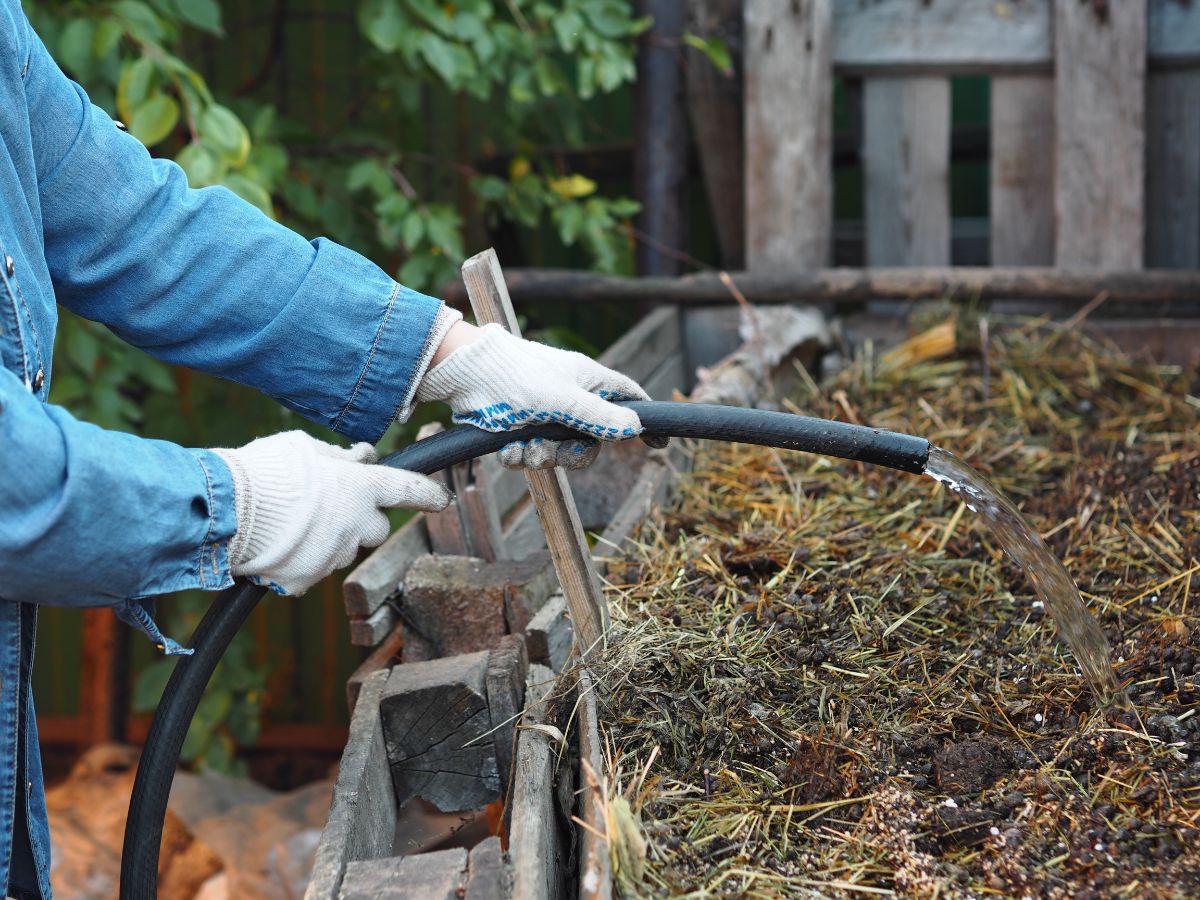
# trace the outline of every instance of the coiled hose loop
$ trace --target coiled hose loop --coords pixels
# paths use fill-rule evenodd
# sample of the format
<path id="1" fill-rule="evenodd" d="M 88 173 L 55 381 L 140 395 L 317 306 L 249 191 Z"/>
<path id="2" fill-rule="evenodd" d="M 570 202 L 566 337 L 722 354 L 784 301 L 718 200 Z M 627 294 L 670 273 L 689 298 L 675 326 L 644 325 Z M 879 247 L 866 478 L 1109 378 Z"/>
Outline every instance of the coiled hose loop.
<path id="1" fill-rule="evenodd" d="M 170 789 L 186 733 L 204 690 L 231 640 L 266 591 L 241 580 L 217 596 L 190 639 L 195 654 L 180 658 L 157 709 L 140 759 L 127 819 L 122 860 L 120 897 L 124 900 L 152 900 L 156 897 L 159 851 Z M 930 447 L 926 439 L 862 426 L 777 412 L 702 404 L 639 401 L 624 404 L 638 413 L 646 436 L 697 438 L 756 444 L 846 458 L 915 473 L 923 473 Z M 541 424 L 495 434 L 464 425 L 407 446 L 381 460 L 380 464 L 428 474 L 495 451 L 507 443 L 537 437 L 559 440 L 577 437 L 579 433 L 561 425 Z"/>

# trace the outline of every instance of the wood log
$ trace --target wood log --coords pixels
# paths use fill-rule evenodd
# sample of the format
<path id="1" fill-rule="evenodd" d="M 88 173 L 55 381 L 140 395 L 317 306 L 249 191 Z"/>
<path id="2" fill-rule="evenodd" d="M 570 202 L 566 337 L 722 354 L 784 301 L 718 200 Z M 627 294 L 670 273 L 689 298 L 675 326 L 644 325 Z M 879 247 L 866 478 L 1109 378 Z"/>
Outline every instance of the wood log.
<path id="1" fill-rule="evenodd" d="M 398 666 L 391 670 L 379 702 L 379 711 L 396 800 L 400 806 L 418 795 L 444 812 L 475 810 L 501 797 L 501 786 L 491 732 L 492 725 L 487 696 L 488 651 Z"/>
<path id="2" fill-rule="evenodd" d="M 750 304 L 826 302 L 842 307 L 857 306 L 876 300 L 905 300 L 947 299 L 963 302 L 1015 299 L 1082 304 L 1107 291 L 1109 303 L 1142 303 L 1165 304 L 1195 301 L 1200 295 L 1200 272 L 1049 268 L 1045 267 L 965 267 L 837 268 L 806 272 L 730 273 Z M 509 269 L 506 275 L 513 297 L 522 304 L 556 303 L 653 302 L 700 306 L 730 304 L 729 290 L 714 271 L 676 278 L 629 278 L 569 270 L 541 269 Z M 462 293 L 462 286 L 447 285 L 448 300 Z"/>
<path id="3" fill-rule="evenodd" d="M 363 661 L 350 676 L 346 686 L 348 711 L 352 717 L 366 679 L 375 672 L 400 662 L 403 640 L 401 629 L 395 628 Z"/>
<path id="4" fill-rule="evenodd" d="M 386 604 L 381 606 L 373 613 L 368 616 L 351 616 L 349 622 L 350 640 L 353 645 L 373 647 L 392 631 L 398 620 L 396 609 L 392 606 Z"/>
<path id="5" fill-rule="evenodd" d="M 729 52 L 732 69 L 722 73 L 699 49 L 689 48 L 685 51 L 685 79 L 689 118 L 703 176 L 709 208 L 720 248 L 722 265 L 727 268 L 741 268 L 744 263 L 745 190 L 744 186 L 742 10 L 745 0 L 691 0 L 687 4 L 688 32 L 705 38 L 721 40 Z"/>
<path id="6" fill-rule="evenodd" d="M 380 669 L 364 681 L 352 716 L 349 736 L 339 768 L 328 818 L 318 845 L 312 878 L 305 896 L 310 900 L 333 900 L 337 897 L 347 865 L 352 861 L 385 856 L 391 852 L 396 823 L 396 805 L 380 713 L 380 701 L 390 673 Z"/>
<path id="7" fill-rule="evenodd" d="M 461 847 L 411 856 L 400 856 L 351 862 L 347 867 L 340 894 L 340 900 L 443 900 L 460 900 L 467 879 L 468 853 Z"/>
<path id="8" fill-rule="evenodd" d="M 555 672 L 561 672 L 570 656 L 573 638 L 573 630 L 568 616 L 565 598 L 560 594 L 554 594 L 529 623 L 525 633 L 525 644 L 530 662 L 543 665 Z"/>
<path id="9" fill-rule="evenodd" d="M 407 662 L 490 649 L 506 634 L 523 633 L 530 621 L 558 587 L 549 555 L 542 553 L 517 561 L 505 560 L 489 563 L 472 557 L 427 555 L 414 562 L 406 577 L 400 604 L 403 615 L 403 631 L 406 641 L 402 658 Z"/>
<path id="10" fill-rule="evenodd" d="M 1054 3 L 1056 147 L 1055 151 L 1056 263 L 1061 266 L 1136 269 L 1142 266 L 1145 235 L 1144 203 L 1145 185 L 1145 88 L 1147 17 L 1146 0 L 1123 0 L 1119 3 Z"/>

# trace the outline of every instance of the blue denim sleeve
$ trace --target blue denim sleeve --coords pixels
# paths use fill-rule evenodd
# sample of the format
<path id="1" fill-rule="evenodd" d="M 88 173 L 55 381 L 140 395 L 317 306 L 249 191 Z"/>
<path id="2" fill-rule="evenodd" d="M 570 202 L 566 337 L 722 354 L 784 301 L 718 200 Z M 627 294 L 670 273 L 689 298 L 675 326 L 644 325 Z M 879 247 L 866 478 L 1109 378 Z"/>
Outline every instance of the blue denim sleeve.
<path id="1" fill-rule="evenodd" d="M 310 419 L 356 440 L 378 441 L 400 408 L 431 349 L 432 327 L 441 302 L 402 287 L 363 256 L 322 238 L 309 242 L 222 187 L 189 189 L 183 171 L 170 161 L 153 159 L 137 140 L 123 131 L 60 71 L 32 30 L 25 90 L 35 152 L 46 256 L 59 302 L 86 317 L 104 323 L 125 340 L 162 359 L 213 373 L 257 388 Z"/>
<path id="2" fill-rule="evenodd" d="M 54 605 L 115 607 L 121 617 L 142 627 L 169 650 L 174 648 L 149 622 L 144 602 L 135 598 L 192 588 L 218 589 L 231 584 L 226 547 L 236 528 L 231 476 L 217 454 L 105 430 L 77 420 L 60 407 L 40 403 L 14 373 L 0 367 L 0 527 L 0 588 L 5 599 Z"/>

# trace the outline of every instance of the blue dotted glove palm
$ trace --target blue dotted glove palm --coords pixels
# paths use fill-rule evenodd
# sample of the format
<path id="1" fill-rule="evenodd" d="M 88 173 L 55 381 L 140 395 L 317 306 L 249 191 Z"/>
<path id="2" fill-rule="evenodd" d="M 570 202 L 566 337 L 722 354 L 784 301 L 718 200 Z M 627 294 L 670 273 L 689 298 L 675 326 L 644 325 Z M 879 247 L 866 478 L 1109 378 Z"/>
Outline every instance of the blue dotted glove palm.
<path id="1" fill-rule="evenodd" d="M 418 402 L 443 401 L 450 405 L 455 423 L 470 424 L 490 432 L 504 432 L 534 423 L 555 422 L 580 431 L 580 438 L 562 442 L 539 440 L 510 443 L 499 452 L 500 461 L 509 468 L 585 467 L 595 460 L 601 442 L 636 437 L 643 429 L 634 411 L 614 405 L 611 400 L 649 400 L 649 396 L 636 382 L 582 355 L 517 338 L 497 324 L 484 325 L 479 338 L 455 351 L 427 373 L 415 393 Z"/>

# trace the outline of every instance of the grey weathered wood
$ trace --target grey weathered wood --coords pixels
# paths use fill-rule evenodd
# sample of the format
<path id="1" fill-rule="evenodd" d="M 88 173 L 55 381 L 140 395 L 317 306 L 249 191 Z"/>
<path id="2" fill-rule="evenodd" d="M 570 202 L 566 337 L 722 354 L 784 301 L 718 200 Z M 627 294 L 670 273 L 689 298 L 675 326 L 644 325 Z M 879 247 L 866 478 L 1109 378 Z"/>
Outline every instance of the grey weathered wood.
<path id="1" fill-rule="evenodd" d="M 391 671 L 378 704 L 397 803 L 402 804 L 419 795 L 444 812 L 477 809 L 499 798 L 501 791 L 494 747 L 490 736 L 491 722 L 487 699 L 486 678 L 489 653 L 484 652 L 396 666 Z"/>
<path id="2" fill-rule="evenodd" d="M 502 850 L 499 837 L 491 836 L 470 849 L 468 864 L 468 873 L 464 896 L 464 900 L 507 900 L 511 897 L 512 883 L 512 874 L 511 869 Z"/>
<path id="3" fill-rule="evenodd" d="M 348 574 L 343 583 L 343 597 L 347 615 L 370 615 L 390 596 L 395 594 L 411 562 L 419 556 L 430 552 L 429 538 L 424 516 L 418 515 L 406 523 Z"/>
<path id="4" fill-rule="evenodd" d="M 485 678 L 491 722 L 491 739 L 494 746 L 502 794 L 507 792 L 511 777 L 517 730 L 517 721 L 524 706 L 525 688 L 529 665 L 524 638 L 519 634 L 511 634 L 500 639 L 490 652 Z"/>
<path id="5" fill-rule="evenodd" d="M 1200 69 L 1151 71 L 1147 77 L 1146 163 L 1147 221 L 1146 265 L 1152 267 L 1200 269 Z M 1200 4 L 1193 4 L 1191 9 L 1200 10 Z"/>
<path id="6" fill-rule="evenodd" d="M 467 473 L 467 483 L 462 491 L 463 515 L 474 555 L 490 561 L 507 558 L 507 553 L 503 541 L 501 518 L 505 509 L 501 508 L 496 488 L 505 471 L 495 454 L 490 454 L 460 467 Z"/>
<path id="7" fill-rule="evenodd" d="M 462 521 L 459 501 L 455 499 L 442 511 L 423 513 L 432 553 L 464 556 L 469 555 L 470 551 L 465 530 Z M 446 430 L 440 422 L 430 422 L 420 428 L 417 435 L 418 442 Z M 429 476 L 443 484 L 453 492 L 455 488 L 452 473 L 438 472 Z"/>
<path id="8" fill-rule="evenodd" d="M 553 788 L 553 761 L 555 753 L 546 734 L 532 729 L 522 729 L 518 737 L 509 846 L 513 867 L 513 897 L 519 900 L 552 900 L 559 896 L 562 878 L 560 856 L 564 851 L 559 842 Z M 521 724 L 542 724 L 545 720 L 545 699 L 554 685 L 554 674 L 544 667 L 531 664 L 526 688 L 527 712 Z"/>
<path id="9" fill-rule="evenodd" d="M 349 623 L 350 639 L 351 643 L 357 646 L 373 647 L 391 632 L 397 621 L 397 614 L 395 608 L 390 605 L 383 605 L 370 615 L 362 617 L 351 617 Z"/>
<path id="10" fill-rule="evenodd" d="M 1054 88 L 1051 76 L 1037 73 L 992 77 L 991 82 L 991 164 L 990 209 L 991 215 L 990 256 L 992 265 L 1052 265 L 1054 260 L 1055 236 L 1054 205 Z"/>
<path id="11" fill-rule="evenodd" d="M 363 685 L 369 676 L 383 668 L 388 668 L 399 662 L 403 643 L 403 637 L 400 629 L 395 629 L 381 642 L 355 670 L 347 681 L 346 687 L 348 712 L 353 716 Z"/>
<path id="12" fill-rule="evenodd" d="M 686 5 L 688 33 L 721 40 L 728 50 L 733 64 L 731 72 L 720 72 L 705 55 L 693 47 L 685 50 L 685 78 L 689 117 L 703 175 L 712 220 L 721 250 L 721 264 L 727 268 L 742 268 L 744 259 L 744 223 L 745 219 L 742 62 L 742 0 L 691 0 Z"/>
<path id="13" fill-rule="evenodd" d="M 1002 3 L 954 0 L 870 0 L 832 0 L 834 9 L 832 38 L 834 66 L 848 73 L 878 74 L 882 71 L 900 74 L 918 74 L 1048 68 L 1052 61 L 1050 0 L 1022 0 Z"/>
<path id="14" fill-rule="evenodd" d="M 660 364 L 648 378 L 641 382 L 642 387 L 653 400 L 671 400 L 676 390 L 686 395 L 690 380 L 687 370 L 685 354 L 678 352 L 665 357 Z"/>
<path id="15" fill-rule="evenodd" d="M 1148 0 L 1147 51 L 1151 62 L 1160 66 L 1200 66 L 1200 5 L 1192 0 Z"/>
<path id="16" fill-rule="evenodd" d="M 389 674 L 381 669 L 364 680 L 359 697 L 363 702 L 354 708 L 348 737 L 335 783 L 330 811 L 317 848 L 312 878 L 305 894 L 306 900 L 334 900 L 338 895 L 347 864 L 352 861 L 380 857 L 390 852 L 396 825 L 396 806 L 380 715 L 379 702 Z"/>
<path id="17" fill-rule="evenodd" d="M 949 168 L 949 81 L 940 77 L 874 77 L 865 81 L 863 91 L 864 125 L 863 159 L 866 227 L 866 259 L 869 266 L 907 266 L 944 265 L 950 263 Z"/>
<path id="18" fill-rule="evenodd" d="M 680 314 L 676 307 L 662 306 L 655 309 L 641 319 L 598 357 L 598 362 L 623 373 L 640 383 L 654 372 L 661 359 L 681 349 L 682 337 Z"/>
<path id="19" fill-rule="evenodd" d="M 1145 0 L 1123 0 L 1119 3 L 1098 4 L 1071 2 L 1055 3 L 1056 168 L 1055 185 L 1057 232 L 1055 264 L 1067 268 L 1098 267 L 1110 269 L 1136 269 L 1142 266 L 1144 238 L 1144 126 L 1147 12 Z"/>
<path id="20" fill-rule="evenodd" d="M 560 593 L 550 598 L 529 623 L 525 633 L 525 644 L 530 662 L 543 665 L 555 672 L 561 672 L 570 657 L 573 635 L 573 630 L 569 619 L 565 599 Z"/>
<path id="21" fill-rule="evenodd" d="M 464 848 L 453 848 L 412 856 L 403 856 L 354 862 L 348 865 L 339 900 L 456 900 L 460 900 L 467 878 L 468 854 Z"/>
<path id="22" fill-rule="evenodd" d="M 601 643 L 608 626 L 607 604 L 600 587 L 566 477 L 560 468 L 549 470 L 527 470 L 526 477 L 532 497 L 545 532 L 558 575 L 585 653 L 592 647 Z M 462 267 L 463 278 L 477 319 L 480 323 L 501 323 L 514 334 L 520 333 L 495 252 L 489 249 L 467 260 Z"/>
<path id="23" fill-rule="evenodd" d="M 612 896 L 612 872 L 608 841 L 600 836 L 607 833 L 605 810 L 607 799 L 604 793 L 604 774 L 594 683 L 585 668 L 579 672 L 579 718 L 578 727 L 582 775 L 581 779 L 580 818 L 588 827 L 580 826 L 578 831 L 582 849 L 579 870 L 579 897 L 583 900 L 609 900 Z"/>
<path id="24" fill-rule="evenodd" d="M 422 640 L 405 646 L 404 657 L 405 662 L 490 649 L 506 634 L 523 632 L 531 619 L 557 588 L 555 574 L 548 555 L 538 554 L 519 561 L 505 560 L 489 563 L 473 557 L 428 555 L 415 561 L 406 577 L 401 603 L 406 637 L 412 635 Z"/>
<path id="25" fill-rule="evenodd" d="M 826 0 L 745 0 L 745 122 L 746 258 L 748 270 L 818 268 L 828 265 L 831 249 L 832 219 L 832 8 Z"/>
<path id="26" fill-rule="evenodd" d="M 582 527 L 591 531 L 602 529 L 619 505 L 623 496 L 636 479 L 650 448 L 639 440 L 617 442 L 604 446 L 595 462 L 588 468 L 567 472 Z"/>
<path id="27" fill-rule="evenodd" d="M 653 507 L 662 500 L 672 473 L 666 454 L 658 453 L 650 459 L 642 470 L 638 481 L 626 496 L 622 505 L 599 538 L 597 553 L 603 556 L 612 556 L 621 551 L 627 538 L 633 533 Z"/>

